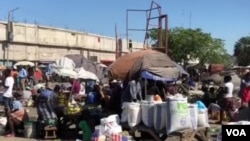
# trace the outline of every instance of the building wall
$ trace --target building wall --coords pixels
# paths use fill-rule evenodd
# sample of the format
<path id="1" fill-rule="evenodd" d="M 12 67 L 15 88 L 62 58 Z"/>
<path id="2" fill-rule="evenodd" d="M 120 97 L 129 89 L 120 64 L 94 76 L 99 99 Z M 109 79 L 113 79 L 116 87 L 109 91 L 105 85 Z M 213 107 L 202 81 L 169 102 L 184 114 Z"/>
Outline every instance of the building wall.
<path id="1" fill-rule="evenodd" d="M 13 41 L 9 46 L 9 60 L 33 60 L 35 61 L 40 60 L 49 61 L 53 61 L 65 55 L 70 54 L 78 54 L 82 53 L 85 57 L 92 56 L 98 56 L 98 60 L 108 60 L 115 61 L 115 51 L 116 43 L 115 38 L 98 35 L 93 34 L 67 30 L 36 25 L 19 23 L 13 23 L 13 33 L 14 37 Z M 7 24 L 3 22 L 0 22 L 0 43 L 2 48 L 0 48 L 0 60 L 6 59 L 6 43 L 3 42 L 7 40 L 6 35 Z M 144 44 L 137 42 L 133 42 L 133 47 L 137 50 L 142 48 Z M 128 52 L 126 40 L 122 40 L 122 48 L 124 53 Z"/>

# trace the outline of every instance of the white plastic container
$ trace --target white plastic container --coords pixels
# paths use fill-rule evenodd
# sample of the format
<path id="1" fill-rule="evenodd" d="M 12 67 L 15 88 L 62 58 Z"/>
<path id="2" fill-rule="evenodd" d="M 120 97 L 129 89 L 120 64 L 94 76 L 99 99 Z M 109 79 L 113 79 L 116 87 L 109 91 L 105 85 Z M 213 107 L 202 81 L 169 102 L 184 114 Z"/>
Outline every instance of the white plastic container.
<path id="1" fill-rule="evenodd" d="M 141 103 L 142 115 L 142 120 L 145 126 L 146 125 L 148 127 L 153 127 L 154 124 L 153 123 L 154 113 L 153 115 L 154 111 L 154 104 L 155 106 L 154 102 L 149 101 L 145 101 Z"/>
<path id="2" fill-rule="evenodd" d="M 154 106 L 154 126 L 155 130 L 159 131 L 160 130 L 165 128 L 166 127 L 167 115 L 166 117 L 167 113 L 167 107 L 166 102 L 161 102 L 163 103 L 156 103 Z"/>
<path id="3" fill-rule="evenodd" d="M 136 103 L 130 102 L 132 103 L 128 104 L 128 124 L 130 128 L 131 128 L 137 125 L 141 122 L 141 110 L 140 103 Z"/>
<path id="4" fill-rule="evenodd" d="M 152 101 L 153 103 L 154 99 L 154 95 L 145 95 L 145 100 L 148 101 Z"/>
<path id="5" fill-rule="evenodd" d="M 24 137 L 27 138 L 35 138 L 36 136 L 36 127 L 34 122 L 30 121 L 29 122 L 25 122 L 24 125 Z"/>

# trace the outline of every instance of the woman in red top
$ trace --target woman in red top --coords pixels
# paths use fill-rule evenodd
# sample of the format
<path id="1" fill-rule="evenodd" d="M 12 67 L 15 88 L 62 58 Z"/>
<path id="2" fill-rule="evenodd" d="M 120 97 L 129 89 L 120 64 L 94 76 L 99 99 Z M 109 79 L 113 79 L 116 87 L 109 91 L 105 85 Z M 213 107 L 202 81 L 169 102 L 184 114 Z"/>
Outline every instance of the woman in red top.
<path id="1" fill-rule="evenodd" d="M 37 67 L 34 74 L 34 75 L 36 79 L 36 80 L 41 81 L 43 80 L 43 75 L 41 71 L 41 69 L 40 71 Z"/>
<path id="2" fill-rule="evenodd" d="M 245 88 L 244 86 L 242 96 L 242 101 L 243 107 L 248 107 L 250 103 L 250 82 L 248 82 L 245 84 Z"/>

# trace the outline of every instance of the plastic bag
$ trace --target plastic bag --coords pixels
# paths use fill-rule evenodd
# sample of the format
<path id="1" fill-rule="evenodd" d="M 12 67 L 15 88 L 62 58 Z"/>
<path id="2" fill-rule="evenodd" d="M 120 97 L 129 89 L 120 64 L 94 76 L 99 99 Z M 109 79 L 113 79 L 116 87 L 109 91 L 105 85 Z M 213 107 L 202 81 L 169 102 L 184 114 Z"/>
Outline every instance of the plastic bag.
<path id="1" fill-rule="evenodd" d="M 101 119 L 101 124 L 100 126 L 101 134 L 105 135 L 109 137 L 112 134 L 117 134 L 122 132 L 122 129 L 120 125 L 119 127 L 118 121 L 119 123 L 118 115 L 111 115 L 111 116 L 104 118 Z"/>

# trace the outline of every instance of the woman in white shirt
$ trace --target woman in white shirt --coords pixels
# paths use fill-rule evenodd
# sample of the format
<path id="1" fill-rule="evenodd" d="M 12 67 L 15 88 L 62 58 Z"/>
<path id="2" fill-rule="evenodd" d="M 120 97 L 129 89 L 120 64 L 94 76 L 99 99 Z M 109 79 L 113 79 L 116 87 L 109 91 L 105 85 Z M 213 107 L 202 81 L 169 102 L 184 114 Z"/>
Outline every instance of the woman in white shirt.
<path id="1" fill-rule="evenodd" d="M 230 120 L 234 119 L 233 118 L 233 116 L 234 115 L 230 114 L 236 111 L 236 105 L 234 100 L 233 93 L 234 86 L 232 82 L 232 77 L 230 76 L 225 76 L 224 79 L 224 86 L 222 91 L 223 93 L 223 97 L 221 103 L 222 101 L 221 106 L 222 110 L 221 115 L 221 119 L 223 119 L 224 115 L 223 111 L 227 113 L 226 115 L 229 116 Z"/>
<path id="2" fill-rule="evenodd" d="M 13 94 L 14 79 L 11 75 L 11 71 L 10 69 L 6 69 L 4 72 L 5 77 L 4 86 L 3 100 L 6 114 L 7 118 L 9 116 L 11 108 L 12 108 L 12 99 L 13 97 L 12 92 Z"/>

